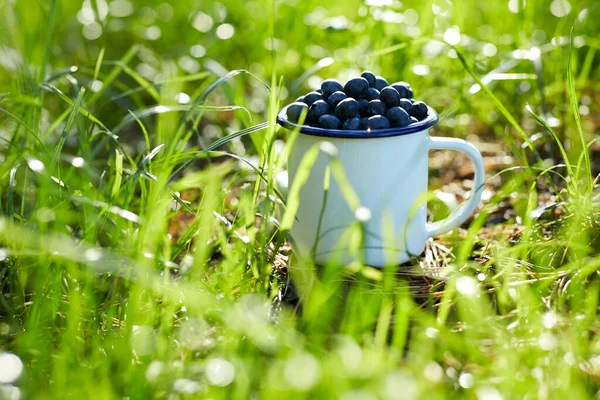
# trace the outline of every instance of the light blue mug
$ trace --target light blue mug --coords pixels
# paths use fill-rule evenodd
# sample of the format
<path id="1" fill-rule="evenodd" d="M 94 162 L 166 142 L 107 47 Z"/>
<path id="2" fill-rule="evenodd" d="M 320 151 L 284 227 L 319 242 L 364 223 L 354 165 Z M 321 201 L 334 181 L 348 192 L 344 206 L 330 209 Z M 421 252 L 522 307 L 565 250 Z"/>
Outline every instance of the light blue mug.
<path id="1" fill-rule="evenodd" d="M 292 148 L 288 162 L 289 184 L 291 188 L 303 158 L 315 145 L 323 148 L 311 168 L 308 178 L 301 188 L 299 194 L 299 206 L 291 231 L 296 253 L 303 257 L 312 257 L 317 264 L 325 264 L 329 262 L 348 263 L 357 259 L 358 255 L 351 252 L 343 233 L 361 220 L 364 233 L 360 247 L 364 263 L 376 267 L 403 263 L 422 252 L 428 239 L 433 236 L 447 232 L 463 223 L 475 210 L 480 200 L 485 176 L 482 156 L 472 144 L 458 138 L 429 137 L 429 129 L 439 121 L 436 112 L 430 108 L 426 119 L 407 126 L 373 131 L 366 130 L 358 131 L 334 130 L 296 124 L 287 119 L 286 107 L 279 112 L 277 122 L 291 131 L 297 128 L 300 132 Z M 446 219 L 432 223 L 427 223 L 426 197 L 428 190 L 428 152 L 434 150 L 456 150 L 464 152 L 475 165 L 473 189 L 470 197 Z M 329 190 L 324 189 L 325 176 L 333 154 L 341 162 L 348 182 L 359 200 L 361 207 L 350 208 L 337 181 L 331 177 Z M 391 232 L 391 238 L 385 238 Z"/>

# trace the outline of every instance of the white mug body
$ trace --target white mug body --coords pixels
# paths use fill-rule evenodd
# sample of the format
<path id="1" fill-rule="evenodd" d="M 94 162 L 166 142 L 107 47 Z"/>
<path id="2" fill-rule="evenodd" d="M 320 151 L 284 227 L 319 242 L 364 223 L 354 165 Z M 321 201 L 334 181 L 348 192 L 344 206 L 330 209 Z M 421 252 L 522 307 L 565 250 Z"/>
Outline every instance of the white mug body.
<path id="1" fill-rule="evenodd" d="M 362 215 L 356 215 L 344 197 L 339 182 L 331 175 L 329 190 L 324 189 L 325 173 L 332 160 L 328 153 L 320 152 L 307 180 L 300 190 L 299 206 L 291 232 L 297 252 L 304 257 L 314 257 L 315 263 L 324 264 L 332 260 L 345 263 L 353 261 L 357 256 L 349 253 L 349 244 L 344 241 L 344 233 L 358 222 L 362 225 L 362 251 L 365 264 L 375 266 L 404 263 L 412 256 L 421 253 L 428 237 L 426 229 L 426 198 L 428 175 L 428 129 L 422 131 L 404 135 L 376 138 L 329 138 L 300 134 L 293 147 L 288 163 L 289 179 L 293 183 L 303 156 L 314 146 L 326 141 L 334 145 L 348 182 L 360 201 Z"/>
<path id="2" fill-rule="evenodd" d="M 404 127 L 392 128 L 372 132 L 363 130 L 352 131 L 332 130 L 292 123 L 287 118 L 287 106 L 279 112 L 277 122 L 284 127 L 301 131 L 292 148 L 288 162 L 288 177 L 290 189 L 300 185 L 297 212 L 291 230 L 292 244 L 300 258 L 312 258 L 317 264 L 348 263 L 359 259 L 367 265 L 378 267 L 403 263 L 422 252 L 428 238 L 448 231 L 464 223 L 477 207 L 482 193 L 485 175 L 482 156 L 473 145 L 461 139 L 429 136 L 429 130 L 438 120 L 436 112 L 429 107 L 427 118 Z M 443 220 L 427 224 L 428 156 L 430 150 L 456 150 L 465 153 L 474 165 L 473 189 L 469 198 Z M 305 181 L 304 175 L 295 186 L 299 168 L 305 155 L 315 148 L 322 148 Z M 346 182 L 359 204 L 350 204 L 346 193 L 331 168 L 334 159 L 342 166 Z M 360 243 L 356 247 L 351 231 L 359 228 Z"/>

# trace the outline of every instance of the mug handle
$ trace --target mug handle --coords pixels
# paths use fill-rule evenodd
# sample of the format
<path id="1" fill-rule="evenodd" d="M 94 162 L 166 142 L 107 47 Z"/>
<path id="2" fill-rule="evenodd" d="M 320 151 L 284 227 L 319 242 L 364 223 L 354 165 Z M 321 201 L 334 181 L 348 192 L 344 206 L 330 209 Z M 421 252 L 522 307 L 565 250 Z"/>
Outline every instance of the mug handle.
<path id="1" fill-rule="evenodd" d="M 426 224 L 427 237 L 431 237 L 437 235 L 447 232 L 461 225 L 473 212 L 476 208 L 481 198 L 484 184 L 485 174 L 483 159 L 480 153 L 474 145 L 462 139 L 441 137 L 429 137 L 429 150 L 457 150 L 465 153 L 473 163 L 475 167 L 474 180 L 473 186 L 470 197 L 464 202 L 448 217 L 442 220 Z"/>

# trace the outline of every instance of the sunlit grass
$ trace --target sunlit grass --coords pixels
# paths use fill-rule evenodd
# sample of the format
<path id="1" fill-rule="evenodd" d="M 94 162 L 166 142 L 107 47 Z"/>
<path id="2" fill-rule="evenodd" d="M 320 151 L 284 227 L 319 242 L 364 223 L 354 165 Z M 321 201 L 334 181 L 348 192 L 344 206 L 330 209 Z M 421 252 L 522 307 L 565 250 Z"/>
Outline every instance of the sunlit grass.
<path id="1" fill-rule="evenodd" d="M 425 2 L 350 1 L 327 4 L 316 2 L 138 2 L 102 0 L 78 2 L 0 2 L 0 291 L 0 398 L 296 398 L 390 399 L 417 398 L 589 398 L 597 395 L 600 372 L 599 300 L 600 232 L 597 191 L 598 61 L 598 6 L 585 1 Z M 364 68 L 411 83 L 418 95 L 441 114 L 434 134 L 467 138 L 512 162 L 487 171 L 489 195 L 471 224 L 438 239 L 421 263 L 378 270 L 360 264 L 320 267 L 295 257 L 289 246 L 299 187 L 292 186 L 287 201 L 275 183 L 296 134 L 280 130 L 274 123 L 277 109 L 328 77 L 345 78 Z M 344 170 L 334 161 L 331 178 L 344 183 Z M 432 185 L 443 185 L 443 171 L 432 170 Z M 444 170 L 460 169 L 454 162 L 445 162 Z M 348 187 L 347 200 L 357 207 L 352 191 Z"/>

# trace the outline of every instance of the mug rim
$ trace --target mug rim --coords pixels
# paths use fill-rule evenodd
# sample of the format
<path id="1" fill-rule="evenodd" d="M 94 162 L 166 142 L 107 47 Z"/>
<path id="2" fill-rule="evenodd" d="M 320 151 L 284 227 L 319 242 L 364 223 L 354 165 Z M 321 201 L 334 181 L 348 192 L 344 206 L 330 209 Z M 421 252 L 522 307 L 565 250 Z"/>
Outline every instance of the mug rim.
<path id="1" fill-rule="evenodd" d="M 314 136 L 334 138 L 367 139 L 373 139 L 397 136 L 420 132 L 425 130 L 435 125 L 439 120 L 438 115 L 434 109 L 428 106 L 428 114 L 427 118 L 407 126 L 376 130 L 352 130 L 330 129 L 323 128 L 305 125 L 301 125 L 292 122 L 287 119 L 287 110 L 291 104 L 282 108 L 277 115 L 277 123 L 282 126 L 291 130 L 298 129 L 302 133 Z"/>

